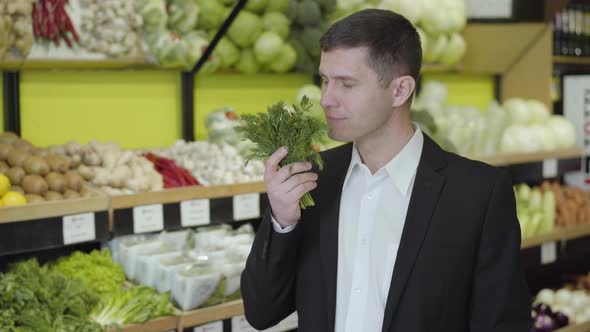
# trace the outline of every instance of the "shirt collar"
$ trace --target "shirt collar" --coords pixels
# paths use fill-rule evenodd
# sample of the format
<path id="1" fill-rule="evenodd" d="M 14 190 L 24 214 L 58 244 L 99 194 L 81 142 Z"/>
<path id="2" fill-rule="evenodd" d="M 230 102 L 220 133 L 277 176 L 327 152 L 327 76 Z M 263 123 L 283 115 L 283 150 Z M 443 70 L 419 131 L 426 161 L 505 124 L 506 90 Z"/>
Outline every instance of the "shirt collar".
<path id="1" fill-rule="evenodd" d="M 414 123 L 415 132 L 410 140 L 399 153 L 382 168 L 378 172 L 386 171 L 388 176 L 396 187 L 404 196 L 408 195 L 411 183 L 415 175 L 421 157 L 424 140 L 423 134 L 419 126 Z M 344 181 L 345 188 L 355 167 L 363 164 L 355 143 L 353 149 L 350 163 Z"/>

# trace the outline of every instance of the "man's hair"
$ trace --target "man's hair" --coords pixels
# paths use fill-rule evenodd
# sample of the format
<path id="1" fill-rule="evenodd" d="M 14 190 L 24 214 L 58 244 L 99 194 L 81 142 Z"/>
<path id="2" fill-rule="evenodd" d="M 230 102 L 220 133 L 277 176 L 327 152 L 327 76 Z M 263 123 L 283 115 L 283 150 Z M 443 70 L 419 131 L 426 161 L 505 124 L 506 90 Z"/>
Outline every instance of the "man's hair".
<path id="1" fill-rule="evenodd" d="M 344 48 L 366 47 L 368 51 L 368 65 L 377 73 L 380 86 L 384 88 L 390 85 L 394 78 L 405 75 L 412 76 L 416 81 L 420 71 L 422 60 L 422 52 L 419 34 L 413 25 L 403 16 L 388 10 L 366 9 L 355 13 L 333 24 L 319 41 L 322 51 L 326 52 L 337 49 Z"/>

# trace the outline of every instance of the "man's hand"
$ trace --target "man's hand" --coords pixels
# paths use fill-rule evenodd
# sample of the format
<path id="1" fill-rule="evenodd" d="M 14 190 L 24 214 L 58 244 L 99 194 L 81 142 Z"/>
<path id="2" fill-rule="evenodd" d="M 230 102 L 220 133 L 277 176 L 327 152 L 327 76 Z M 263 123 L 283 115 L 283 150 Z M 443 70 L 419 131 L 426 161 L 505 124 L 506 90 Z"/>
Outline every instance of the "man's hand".
<path id="1" fill-rule="evenodd" d="M 286 148 L 280 148 L 270 156 L 266 163 L 264 178 L 266 188 L 272 211 L 273 217 L 283 228 L 297 223 L 301 216 L 301 211 L 299 206 L 299 202 L 303 195 L 316 188 L 318 176 L 314 173 L 308 172 L 312 167 L 311 163 L 307 162 L 298 162 L 284 166 L 278 169 L 278 164 L 286 157 L 288 153 Z"/>

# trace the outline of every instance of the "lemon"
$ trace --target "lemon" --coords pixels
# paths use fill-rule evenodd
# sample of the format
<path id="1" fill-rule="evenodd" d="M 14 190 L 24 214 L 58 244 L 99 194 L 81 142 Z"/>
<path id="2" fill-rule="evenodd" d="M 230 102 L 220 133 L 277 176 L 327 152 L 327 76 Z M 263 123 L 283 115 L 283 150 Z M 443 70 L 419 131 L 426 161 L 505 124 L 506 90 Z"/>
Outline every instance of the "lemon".
<path id="1" fill-rule="evenodd" d="M 7 193 L 9 191 L 10 187 L 10 181 L 8 177 L 4 174 L 0 174 L 0 197 L 1 197 Z"/>
<path id="2" fill-rule="evenodd" d="M 2 198 L 2 202 L 4 206 L 14 206 L 23 205 L 27 204 L 27 201 L 25 197 L 21 194 L 17 192 L 13 191 L 8 191 Z"/>

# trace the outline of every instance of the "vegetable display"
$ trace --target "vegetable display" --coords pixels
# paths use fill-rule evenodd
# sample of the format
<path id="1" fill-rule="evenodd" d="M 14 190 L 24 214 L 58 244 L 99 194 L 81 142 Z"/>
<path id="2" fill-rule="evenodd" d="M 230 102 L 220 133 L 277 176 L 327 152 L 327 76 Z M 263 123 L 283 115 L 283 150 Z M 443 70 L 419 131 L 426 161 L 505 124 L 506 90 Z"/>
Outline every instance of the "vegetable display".
<path id="1" fill-rule="evenodd" d="M 161 157 L 158 156 L 152 153 L 148 153 L 144 156 L 153 163 L 156 170 L 162 175 L 164 183 L 164 188 L 171 188 L 187 186 L 199 185 L 199 182 L 193 178 L 191 174 L 185 169 L 176 165 L 176 164 L 173 160 Z"/>
<path id="2" fill-rule="evenodd" d="M 28 56 L 34 42 L 32 18 L 34 0 L 23 0 L 19 1 L 3 0 L 0 3 L 0 61 L 9 51 L 14 50 L 22 57 Z"/>
<path id="3" fill-rule="evenodd" d="M 520 184 L 514 187 L 517 205 L 517 215 L 521 226 L 522 238 L 526 238 L 547 233 L 552 232 L 556 224 L 556 195 L 547 185 L 532 188 L 525 184 Z"/>
<path id="4" fill-rule="evenodd" d="M 590 295 L 588 292 L 587 275 L 575 276 L 576 281 L 570 282 L 558 289 L 543 289 L 537 293 L 533 302 L 533 331 L 538 332 L 552 331 L 570 325 L 581 324 L 590 322 Z"/>
<path id="5" fill-rule="evenodd" d="M 287 147 L 289 152 L 287 156 L 279 165 L 283 166 L 294 162 L 309 161 L 314 163 L 323 170 L 323 162 L 318 151 L 314 148 L 313 144 L 319 141 L 325 134 L 328 125 L 309 115 L 312 105 L 306 95 L 301 101 L 300 105 L 289 107 L 283 102 L 279 102 L 268 107 L 267 112 L 254 115 L 248 114 L 241 116 L 244 124 L 236 129 L 246 138 L 250 140 L 255 144 L 246 161 L 254 159 L 265 160 L 273 153 L 281 147 Z M 310 194 L 306 193 L 300 201 L 300 207 L 305 208 L 315 204 Z"/>

